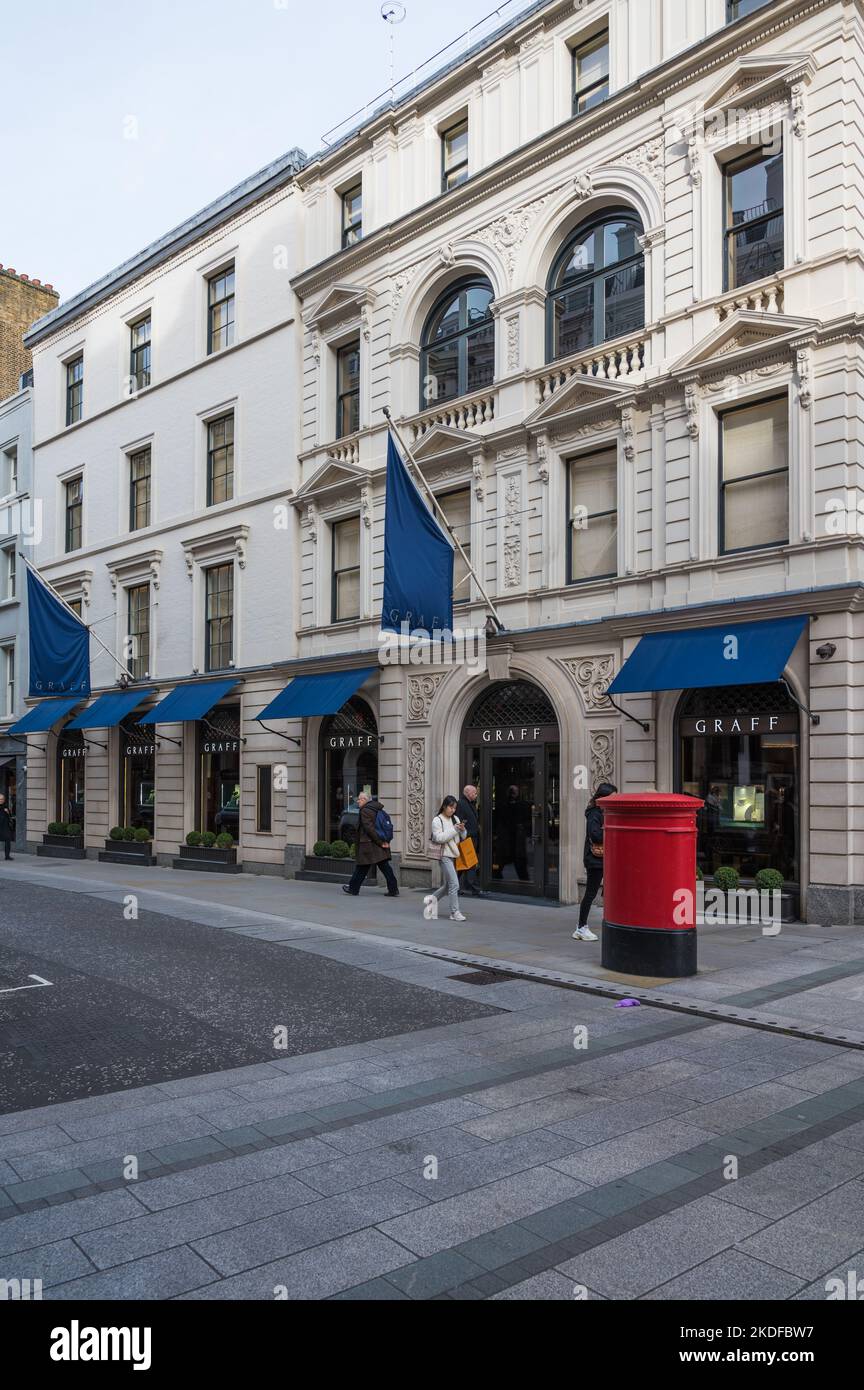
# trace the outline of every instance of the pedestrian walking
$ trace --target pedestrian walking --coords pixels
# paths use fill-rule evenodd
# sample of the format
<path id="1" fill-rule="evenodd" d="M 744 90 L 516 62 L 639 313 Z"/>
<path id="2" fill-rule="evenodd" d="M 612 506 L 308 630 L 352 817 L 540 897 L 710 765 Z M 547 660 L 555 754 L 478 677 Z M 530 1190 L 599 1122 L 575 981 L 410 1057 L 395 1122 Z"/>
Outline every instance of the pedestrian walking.
<path id="1" fill-rule="evenodd" d="M 463 871 L 459 876 L 461 893 L 467 892 L 478 899 L 490 896 L 482 890 L 479 883 L 480 853 L 480 826 L 476 808 L 478 789 L 475 785 L 469 784 L 464 787 L 462 796 L 457 803 L 456 813 L 466 830 L 473 843 L 478 861 L 473 868 Z"/>
<path id="2" fill-rule="evenodd" d="M 13 837 L 12 817 L 4 795 L 0 793 L 0 839 L 4 843 L 5 860 L 11 860 L 11 844 Z"/>
<path id="3" fill-rule="evenodd" d="M 574 939 L 588 942 L 597 941 L 598 937 L 587 925 L 589 912 L 603 881 L 604 863 L 604 819 L 602 807 L 598 803 L 604 798 L 617 792 L 617 788 L 611 783 L 603 783 L 597 788 L 586 810 L 586 832 L 583 855 L 587 878 L 586 885 L 580 904 L 578 929 L 572 933 Z"/>
<path id="4" fill-rule="evenodd" d="M 448 894 L 451 921 L 461 922 L 466 920 L 459 908 L 459 883 L 454 861 L 459 857 L 459 846 L 467 831 L 456 813 L 457 799 L 451 795 L 444 799 L 437 815 L 433 818 L 431 832 L 433 851 L 439 850 L 443 877 L 443 882 L 440 888 L 424 898 L 424 919 L 438 920 L 438 901 Z"/>
<path id="5" fill-rule="evenodd" d="M 391 897 L 399 896 L 398 884 L 390 862 L 391 858 L 390 846 L 393 834 L 393 825 L 380 800 L 365 793 L 360 793 L 357 798 L 359 813 L 356 841 L 356 866 L 348 884 L 343 886 L 343 892 L 353 896 L 357 896 L 371 866 L 376 865 L 381 869 L 387 885 L 387 895 Z"/>

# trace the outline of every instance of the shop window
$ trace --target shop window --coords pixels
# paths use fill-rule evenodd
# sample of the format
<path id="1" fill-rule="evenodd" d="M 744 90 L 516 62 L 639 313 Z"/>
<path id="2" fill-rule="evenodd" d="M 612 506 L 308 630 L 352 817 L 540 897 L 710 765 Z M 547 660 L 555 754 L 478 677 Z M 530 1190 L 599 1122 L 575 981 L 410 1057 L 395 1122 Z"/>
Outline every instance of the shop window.
<path id="1" fill-rule="evenodd" d="M 569 460 L 568 467 L 568 583 L 573 584 L 601 578 L 611 578 L 617 574 L 618 517 L 617 512 L 617 451 L 613 449 Z"/>
<path id="2" fill-rule="evenodd" d="M 734 866 L 745 879 L 752 879 L 761 868 L 776 868 L 790 884 L 799 881 L 799 815 L 800 797 L 799 712 L 784 685 L 779 682 L 765 685 L 724 687 L 690 692 L 683 697 L 678 708 L 678 791 L 701 799 L 706 803 L 698 818 L 698 862 L 707 878 L 722 866 Z"/>
<path id="3" fill-rule="evenodd" d="M 360 520 L 358 516 L 334 523 L 332 527 L 332 591 L 331 595 L 332 611 L 331 621 L 335 623 L 354 620 L 360 616 Z"/>
<path id="4" fill-rule="evenodd" d="M 257 773 L 256 829 L 258 833 L 267 834 L 272 834 L 272 809 L 273 769 L 272 765 L 258 765 Z"/>
<path id="5" fill-rule="evenodd" d="M 773 275 L 784 268 L 785 256 L 784 219 L 784 162 L 782 153 L 767 155 L 757 151 L 729 163 L 724 169 L 725 247 L 724 289 L 732 290 Z"/>
<path id="6" fill-rule="evenodd" d="M 768 401 L 730 409 L 720 416 L 720 549 L 723 554 L 788 543 L 789 529 L 788 397 L 784 395 Z"/>
<path id="7" fill-rule="evenodd" d="M 446 192 L 466 182 L 469 176 L 469 167 L 468 122 L 467 118 L 442 133 L 442 191 Z"/>
<path id="8" fill-rule="evenodd" d="M 153 835 L 155 824 L 155 762 L 157 749 L 153 737 L 153 727 L 139 725 L 136 721 L 131 721 L 120 725 L 120 780 L 119 795 L 120 823 L 126 827 L 147 829 Z"/>
<path id="9" fill-rule="evenodd" d="M 493 288 L 487 279 L 474 279 L 451 288 L 437 303 L 428 319 L 422 335 L 421 368 L 421 409 L 488 387 L 494 381 L 495 367 L 494 321 L 492 316 Z"/>
<path id="10" fill-rule="evenodd" d="M 602 103 L 609 97 L 609 31 L 605 31 L 573 50 L 573 114 L 579 115 Z"/>
<path id="11" fill-rule="evenodd" d="M 234 343 L 235 333 L 235 274 L 233 265 L 208 280 L 208 334 L 207 351 L 209 355 L 220 351 Z"/>
<path id="12" fill-rule="evenodd" d="M 452 531 L 458 539 L 469 561 L 471 557 L 471 490 L 467 488 L 437 497 L 437 501 L 445 515 Z M 468 602 L 471 598 L 471 579 L 468 565 L 458 549 L 454 549 L 453 590 L 453 604 Z"/>
<path id="13" fill-rule="evenodd" d="M 604 214 L 581 225 L 568 240 L 554 263 L 548 286 L 547 309 L 547 360 L 554 361 L 643 329 L 645 322 L 645 278 L 644 253 L 640 243 L 642 224 L 635 214 L 624 210 Z"/>
<path id="14" fill-rule="evenodd" d="M 374 796 L 378 787 L 378 735 L 376 719 L 368 706 L 360 697 L 353 697 L 338 713 L 323 721 L 319 738 L 321 768 L 319 810 L 319 831 L 321 839 L 329 843 L 340 839 L 350 844 L 355 841 L 359 816 L 357 797 L 362 791 Z"/>
<path id="15" fill-rule="evenodd" d="M 234 597 L 233 590 L 234 568 L 232 563 L 209 568 L 205 571 L 206 587 L 206 617 L 205 650 L 207 671 L 223 670 L 233 663 L 233 609 Z"/>
<path id="16" fill-rule="evenodd" d="M 357 432 L 360 427 L 360 343 L 359 339 L 337 350 L 337 438 L 342 438 Z"/>
<path id="17" fill-rule="evenodd" d="M 57 821 L 84 825 L 85 805 L 86 749 L 83 732 L 77 730 L 60 733 L 57 746 Z"/>
<path id="18" fill-rule="evenodd" d="M 216 707 L 199 726 L 198 740 L 199 762 L 199 823 L 197 828 L 203 832 L 210 831 L 216 834 L 228 831 L 237 842 L 240 837 L 241 784 L 240 771 L 241 738 L 239 712 L 235 706 Z"/>

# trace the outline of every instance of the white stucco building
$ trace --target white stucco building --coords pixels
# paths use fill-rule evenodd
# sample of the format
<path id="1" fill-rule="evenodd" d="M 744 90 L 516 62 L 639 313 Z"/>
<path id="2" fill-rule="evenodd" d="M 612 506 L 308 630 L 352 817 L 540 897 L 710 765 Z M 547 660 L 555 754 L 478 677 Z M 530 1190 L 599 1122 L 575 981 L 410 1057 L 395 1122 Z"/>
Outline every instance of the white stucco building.
<path id="1" fill-rule="evenodd" d="M 201 671 L 205 570 L 230 563 L 237 578 L 237 645 L 241 861 L 248 867 L 295 873 L 317 842 L 337 836 L 343 809 L 364 785 L 379 790 L 393 817 L 403 882 L 428 881 L 427 824 L 443 795 L 480 780 L 483 881 L 498 892 L 576 899 L 588 783 L 689 791 L 708 800 L 699 838 L 702 867 L 778 868 L 810 920 L 848 921 L 864 910 L 860 694 L 862 553 L 857 514 L 862 456 L 864 14 L 860 0 L 550 0 L 535 5 L 296 169 L 278 190 L 124 287 L 62 308 L 35 328 L 37 478 L 49 517 L 45 575 L 88 598 L 92 616 L 113 611 L 112 572 L 119 592 L 159 566 L 150 678 L 160 687 Z M 487 671 L 378 665 L 388 405 L 498 607 L 505 631 L 489 640 Z M 644 634 L 675 633 L 679 659 L 690 632 L 800 617 L 802 635 L 771 679 L 705 690 L 699 684 L 606 697 Z M 155 757 L 157 850 L 167 856 L 201 817 L 202 745 L 178 725 Z M 354 671 L 359 690 L 339 713 L 257 724 L 262 707 L 291 677 Z M 206 508 L 204 425 L 232 402 L 238 418 L 237 491 L 230 502 Z M 237 344 L 212 362 L 206 355 L 207 281 L 236 264 Z M 154 517 L 146 535 L 129 537 L 122 482 L 130 455 L 152 440 Z M 111 749 L 86 755 L 87 842 L 93 853 L 115 817 Z M 153 371 L 172 378 L 123 401 L 126 341 L 153 298 Z M 86 472 L 83 536 L 75 555 L 62 555 L 64 488 Z M 274 791 L 270 834 L 257 830 L 258 766 L 284 766 L 286 791 Z M 85 420 L 64 424 L 68 368 L 84 350 Z M 55 811 L 51 746 L 41 802 L 31 773 L 32 839 Z M 461 623 L 483 627 L 486 607 L 456 567 Z M 292 530 L 273 534 L 272 505 L 290 497 Z M 274 274 L 272 243 L 288 244 L 289 275 Z"/>

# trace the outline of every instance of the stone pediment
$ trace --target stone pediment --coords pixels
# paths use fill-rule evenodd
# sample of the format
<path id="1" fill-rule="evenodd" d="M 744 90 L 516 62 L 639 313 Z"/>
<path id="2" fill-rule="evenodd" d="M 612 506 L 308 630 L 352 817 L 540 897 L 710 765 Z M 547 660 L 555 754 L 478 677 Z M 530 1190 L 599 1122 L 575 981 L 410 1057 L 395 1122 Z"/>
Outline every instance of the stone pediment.
<path id="1" fill-rule="evenodd" d="M 370 476 L 367 470 L 349 464 L 327 459 L 316 471 L 297 491 L 294 501 L 301 502 L 310 495 L 355 483 L 361 483 Z"/>
<path id="2" fill-rule="evenodd" d="M 307 326 L 323 328 L 345 319 L 362 317 L 363 308 L 374 300 L 374 291 L 364 286 L 341 283 L 331 286 L 306 318 Z"/>
<path id="3" fill-rule="evenodd" d="M 576 374 L 568 382 L 561 386 L 529 416 L 525 423 L 528 428 L 548 425 L 557 420 L 574 416 L 603 406 L 607 407 L 633 393 L 633 382 L 626 385 L 597 379 L 588 375 Z"/>
<path id="4" fill-rule="evenodd" d="M 816 320 L 777 314 L 771 314 L 740 310 L 730 315 L 721 325 L 675 363 L 672 370 L 676 374 L 692 372 L 697 374 L 701 370 L 724 365 L 727 360 L 760 352 L 772 347 L 778 348 L 790 345 L 794 340 L 817 326 Z"/>
<path id="5" fill-rule="evenodd" d="M 418 463 L 431 462 L 457 452 L 472 454 L 482 449 L 483 439 L 472 431 L 466 431 L 443 425 L 434 425 L 411 446 L 412 455 Z"/>
<path id="6" fill-rule="evenodd" d="M 761 55 L 740 59 L 706 95 L 704 102 L 704 112 L 720 111 L 730 104 L 755 101 L 780 84 L 789 85 L 798 82 L 809 82 L 817 67 L 812 55 L 801 53 L 784 53 L 773 55 Z"/>

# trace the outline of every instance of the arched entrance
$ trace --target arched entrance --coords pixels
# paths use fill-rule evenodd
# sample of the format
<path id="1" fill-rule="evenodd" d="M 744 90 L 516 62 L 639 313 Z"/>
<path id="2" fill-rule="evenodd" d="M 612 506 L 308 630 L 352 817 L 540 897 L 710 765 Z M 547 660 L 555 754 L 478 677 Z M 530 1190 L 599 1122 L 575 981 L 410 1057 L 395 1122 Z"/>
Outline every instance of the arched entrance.
<path id="1" fill-rule="evenodd" d="M 329 843 L 339 839 L 352 843 L 356 831 L 356 797 L 361 792 L 376 794 L 378 787 L 378 756 L 379 740 L 375 716 L 364 700 L 355 695 L 336 713 L 322 722 L 319 738 L 320 757 L 319 838 Z"/>
<path id="2" fill-rule="evenodd" d="M 676 719 L 676 790 L 699 797 L 706 803 L 698 819 L 698 862 L 707 878 L 721 865 L 735 867 L 747 882 L 762 868 L 778 869 L 790 889 L 799 883 L 800 731 L 800 712 L 781 682 L 763 685 L 731 686 L 686 692 L 679 702 Z"/>
<path id="3" fill-rule="evenodd" d="M 526 680 L 495 683 L 481 695 L 470 710 L 462 732 L 463 785 L 471 783 L 479 787 L 478 816 L 480 823 L 480 879 L 485 890 L 523 896 L 559 897 L 560 814 L 561 790 L 559 728 L 555 711 L 544 691 Z"/>

